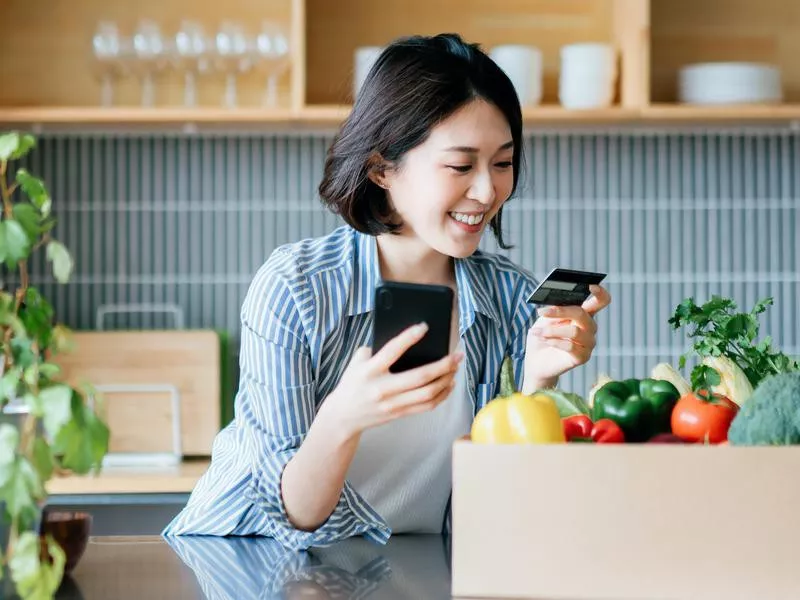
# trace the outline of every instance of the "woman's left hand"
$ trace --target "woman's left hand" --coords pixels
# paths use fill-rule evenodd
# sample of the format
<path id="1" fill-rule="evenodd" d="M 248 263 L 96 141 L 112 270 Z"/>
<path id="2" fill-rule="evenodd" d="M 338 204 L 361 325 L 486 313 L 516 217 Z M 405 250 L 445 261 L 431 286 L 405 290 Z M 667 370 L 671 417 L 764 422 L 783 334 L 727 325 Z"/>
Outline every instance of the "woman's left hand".
<path id="1" fill-rule="evenodd" d="M 536 389 L 553 386 L 560 375 L 588 361 L 595 347 L 597 326 L 592 316 L 610 304 L 611 296 L 602 286 L 593 285 L 589 287 L 592 294 L 581 306 L 550 306 L 539 309 L 539 318 L 528 332 L 525 361 L 524 392 L 529 393 Z"/>

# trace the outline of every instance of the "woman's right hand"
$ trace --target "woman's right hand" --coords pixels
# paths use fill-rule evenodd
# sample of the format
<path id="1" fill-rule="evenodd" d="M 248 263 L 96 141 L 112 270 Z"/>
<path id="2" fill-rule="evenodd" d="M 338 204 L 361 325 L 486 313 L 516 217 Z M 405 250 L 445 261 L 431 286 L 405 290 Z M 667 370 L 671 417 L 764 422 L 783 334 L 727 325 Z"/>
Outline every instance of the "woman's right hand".
<path id="1" fill-rule="evenodd" d="M 432 410 L 448 397 L 455 384 L 455 376 L 464 353 L 451 354 L 435 362 L 398 373 L 392 373 L 389 369 L 406 351 L 424 337 L 428 329 L 427 325 L 421 324 L 410 327 L 385 344 L 373 357 L 369 347 L 361 347 L 355 353 L 337 386 L 322 405 L 322 410 L 335 417 L 349 435 L 354 436 L 371 427 L 377 426 L 397 418 Z"/>

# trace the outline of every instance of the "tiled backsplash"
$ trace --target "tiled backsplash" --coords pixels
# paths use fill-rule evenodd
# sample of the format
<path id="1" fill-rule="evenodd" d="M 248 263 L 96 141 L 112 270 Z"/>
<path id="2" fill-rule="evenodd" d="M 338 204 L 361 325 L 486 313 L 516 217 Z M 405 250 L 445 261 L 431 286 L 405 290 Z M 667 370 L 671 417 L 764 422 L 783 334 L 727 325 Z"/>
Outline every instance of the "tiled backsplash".
<path id="1" fill-rule="evenodd" d="M 607 271 L 607 285 L 615 299 L 599 318 L 599 346 L 592 363 L 563 379 L 563 386 L 585 394 L 598 372 L 611 372 L 615 377 L 645 375 L 660 359 L 676 361 L 687 339 L 666 323 L 680 299 L 693 294 L 699 302 L 716 293 L 731 296 L 748 308 L 760 297 L 772 295 L 777 303 L 763 318 L 764 328 L 786 352 L 800 354 L 800 242 L 800 134 L 787 130 L 696 131 L 674 132 L 615 131 L 591 134 L 572 131 L 528 133 L 526 179 L 520 194 L 507 205 L 506 231 L 514 247 L 509 256 L 542 277 L 554 265 Z M 318 204 L 316 192 L 329 135 L 317 134 L 180 135 L 176 134 L 126 135 L 52 134 L 43 137 L 28 166 L 48 181 L 59 222 L 55 233 L 76 256 L 76 273 L 70 285 L 56 286 L 37 262 L 32 278 L 54 302 L 60 318 L 74 328 L 94 328 L 100 305 L 126 303 L 175 303 L 185 312 L 186 326 L 228 329 L 237 340 L 239 307 L 254 271 L 278 244 L 325 233 L 341 222 Z M 161 315 L 123 315 L 107 319 L 107 327 L 172 327 L 172 320 Z M 495 249 L 487 235 L 485 247 Z"/>

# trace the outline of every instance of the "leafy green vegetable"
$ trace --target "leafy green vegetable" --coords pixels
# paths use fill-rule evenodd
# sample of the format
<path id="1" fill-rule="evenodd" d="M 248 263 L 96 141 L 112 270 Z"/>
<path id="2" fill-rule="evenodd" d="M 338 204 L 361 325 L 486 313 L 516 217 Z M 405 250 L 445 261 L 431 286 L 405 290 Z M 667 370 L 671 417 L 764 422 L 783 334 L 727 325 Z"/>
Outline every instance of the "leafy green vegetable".
<path id="1" fill-rule="evenodd" d="M 760 300 L 749 312 L 737 312 L 737 306 L 733 300 L 714 295 L 711 299 L 701 306 L 697 305 L 693 298 L 688 298 L 679 304 L 669 322 L 675 330 L 683 326 L 689 329 L 688 336 L 693 339 L 692 351 L 701 357 L 712 356 L 727 356 L 740 367 L 754 388 L 768 375 L 795 371 L 800 369 L 798 361 L 773 348 L 770 336 L 758 341 L 759 327 L 758 316 L 774 303 L 771 297 Z M 692 385 L 698 384 L 705 388 L 710 385 L 708 367 L 697 364 L 692 373 Z M 680 357 L 680 368 L 685 367 L 690 351 Z"/>
<path id="2" fill-rule="evenodd" d="M 800 444 L 800 380 L 800 371 L 773 375 L 766 377 L 741 408 L 729 427 L 728 439 L 731 445 L 779 445 Z"/>
<path id="3" fill-rule="evenodd" d="M 705 391 L 710 399 L 713 394 L 713 387 L 721 383 L 721 376 L 716 370 L 709 366 L 705 365 L 699 365 L 692 371 L 691 378 L 691 385 L 693 390 L 698 391 Z"/>

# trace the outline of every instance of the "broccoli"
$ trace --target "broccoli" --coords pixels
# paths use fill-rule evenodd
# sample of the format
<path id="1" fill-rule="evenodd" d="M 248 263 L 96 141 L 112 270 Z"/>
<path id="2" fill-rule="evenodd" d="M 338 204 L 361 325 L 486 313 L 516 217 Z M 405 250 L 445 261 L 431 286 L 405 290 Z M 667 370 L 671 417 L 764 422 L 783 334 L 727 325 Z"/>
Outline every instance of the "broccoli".
<path id="1" fill-rule="evenodd" d="M 800 444 L 800 372 L 788 372 L 769 376 L 760 383 L 751 396 L 743 405 L 731 424 L 728 433 L 728 440 L 731 445 L 781 445 Z"/>

